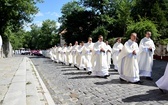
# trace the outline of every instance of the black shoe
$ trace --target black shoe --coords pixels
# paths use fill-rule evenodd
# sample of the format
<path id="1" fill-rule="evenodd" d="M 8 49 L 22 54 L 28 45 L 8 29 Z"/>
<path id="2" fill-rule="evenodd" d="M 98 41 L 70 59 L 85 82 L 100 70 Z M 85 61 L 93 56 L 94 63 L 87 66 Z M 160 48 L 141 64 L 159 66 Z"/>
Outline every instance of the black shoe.
<path id="1" fill-rule="evenodd" d="M 71 64 L 68 65 L 71 66 Z"/>
<path id="2" fill-rule="evenodd" d="M 146 77 L 146 80 L 154 81 L 153 80 L 151 77 Z"/>
<path id="3" fill-rule="evenodd" d="M 138 82 L 134 82 L 134 84 L 142 84 L 144 82 L 140 81 L 136 81 Z"/>
<path id="4" fill-rule="evenodd" d="M 78 68 L 77 66 L 77 70 L 81 70 Z"/>
<path id="5" fill-rule="evenodd" d="M 124 79 L 120 78 L 119 77 L 120 81 L 126 81 Z"/>
<path id="6" fill-rule="evenodd" d="M 159 88 L 159 90 L 163 93 L 165 92 L 163 90 Z"/>
<path id="7" fill-rule="evenodd" d="M 83 69 L 86 70 L 86 68 Z"/>
<path id="8" fill-rule="evenodd" d="M 86 73 L 89 75 L 91 75 L 92 72 L 90 71 Z"/>
<path id="9" fill-rule="evenodd" d="M 105 75 L 104 78 L 107 79 L 107 77 L 111 76 L 109 75 Z"/>

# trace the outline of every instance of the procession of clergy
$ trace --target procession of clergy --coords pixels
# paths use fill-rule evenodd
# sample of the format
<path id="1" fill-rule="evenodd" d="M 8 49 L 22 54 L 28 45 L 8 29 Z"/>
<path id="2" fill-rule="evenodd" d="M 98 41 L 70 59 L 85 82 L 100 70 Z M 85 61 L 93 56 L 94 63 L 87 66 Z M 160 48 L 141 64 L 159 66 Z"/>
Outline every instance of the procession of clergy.
<path id="1" fill-rule="evenodd" d="M 150 33 L 149 31 L 145 33 L 145 37 L 141 40 L 139 45 L 136 43 L 137 35 L 136 33 L 132 33 L 129 40 L 125 42 L 124 46 L 121 42 L 122 38 L 118 38 L 112 48 L 108 45 L 108 41 L 104 42 L 103 41 L 103 37 L 101 34 L 98 38 L 98 41 L 95 43 L 92 42 L 92 38 L 90 37 L 89 36 L 88 41 L 89 42 L 85 43 L 82 41 L 78 46 L 78 44 L 77 40 L 73 46 L 72 46 L 71 42 L 68 47 L 65 43 L 63 47 L 59 46 L 56 46 L 52 48 L 48 51 L 50 57 L 53 61 L 67 65 L 76 67 L 78 70 L 82 69 L 86 70 L 88 75 L 92 75 L 104 78 L 108 78 L 110 75 L 109 76 L 109 71 L 111 63 L 111 57 L 114 65 L 114 69 L 119 72 L 120 78 L 118 78 L 122 81 L 124 81 L 137 84 L 141 84 L 140 77 L 144 77 L 148 80 L 152 81 L 153 80 L 151 76 L 153 63 L 153 57 L 155 49 L 155 46 L 153 40 L 149 37 L 151 37 L 151 31 Z M 168 77 L 167 80 L 158 80 L 156 83 L 162 91 L 162 89 L 168 90 L 168 83 L 165 82 L 168 81 Z"/>

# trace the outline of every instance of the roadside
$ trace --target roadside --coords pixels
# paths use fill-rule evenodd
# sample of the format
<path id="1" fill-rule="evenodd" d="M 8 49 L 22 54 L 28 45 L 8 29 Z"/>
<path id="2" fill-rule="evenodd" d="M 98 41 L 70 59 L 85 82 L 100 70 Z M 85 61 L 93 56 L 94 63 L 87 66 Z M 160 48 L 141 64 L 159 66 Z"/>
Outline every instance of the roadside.
<path id="1" fill-rule="evenodd" d="M 30 59 L 26 57 L 10 57 L 12 58 L 8 58 L 0 59 L 0 100 L 0 104 L 3 105 L 55 105 L 49 93 L 39 75 L 36 69 Z"/>

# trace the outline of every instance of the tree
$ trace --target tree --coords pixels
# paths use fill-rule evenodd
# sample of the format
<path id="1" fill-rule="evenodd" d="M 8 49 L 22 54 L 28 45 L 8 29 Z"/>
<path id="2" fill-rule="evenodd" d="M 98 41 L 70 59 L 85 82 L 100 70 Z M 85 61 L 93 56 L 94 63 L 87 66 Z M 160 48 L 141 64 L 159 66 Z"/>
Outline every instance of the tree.
<path id="1" fill-rule="evenodd" d="M 6 31 L 9 26 L 12 32 L 17 31 L 22 27 L 25 22 L 30 22 L 32 19 L 33 15 L 37 13 L 38 12 L 38 8 L 34 5 L 37 3 L 42 1 L 40 0 L 35 0 L 37 1 L 31 0 L 23 0 L 25 1 L 17 0 L 1 0 L 0 3 L 0 14 L 1 12 L 0 19 L 0 35 L 2 35 L 3 43 L 4 41 L 3 45 L 3 49 L 5 53 L 6 51 L 4 50 L 6 50 L 8 46 L 7 44 L 9 39 L 8 35 L 5 34 L 5 30 Z M 6 53 L 5 55 L 7 55 Z"/>

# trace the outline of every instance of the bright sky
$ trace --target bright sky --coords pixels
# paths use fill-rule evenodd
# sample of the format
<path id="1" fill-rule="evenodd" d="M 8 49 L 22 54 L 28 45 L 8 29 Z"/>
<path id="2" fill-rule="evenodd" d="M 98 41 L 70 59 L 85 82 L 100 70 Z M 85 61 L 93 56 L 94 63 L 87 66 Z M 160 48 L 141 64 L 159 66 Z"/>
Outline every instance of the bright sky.
<path id="1" fill-rule="evenodd" d="M 42 3 L 38 3 L 37 6 L 39 8 L 39 12 L 35 15 L 33 22 L 28 24 L 27 26 L 29 26 L 27 27 L 25 27 L 26 30 L 30 30 L 30 27 L 29 27 L 32 23 L 38 24 L 36 25 L 41 26 L 43 21 L 49 19 L 57 21 L 58 18 L 59 17 L 62 15 L 61 12 L 61 10 L 62 6 L 68 2 L 72 1 L 74 0 L 44 0 L 44 2 Z M 57 26 L 59 27 L 61 25 L 57 22 Z"/>

